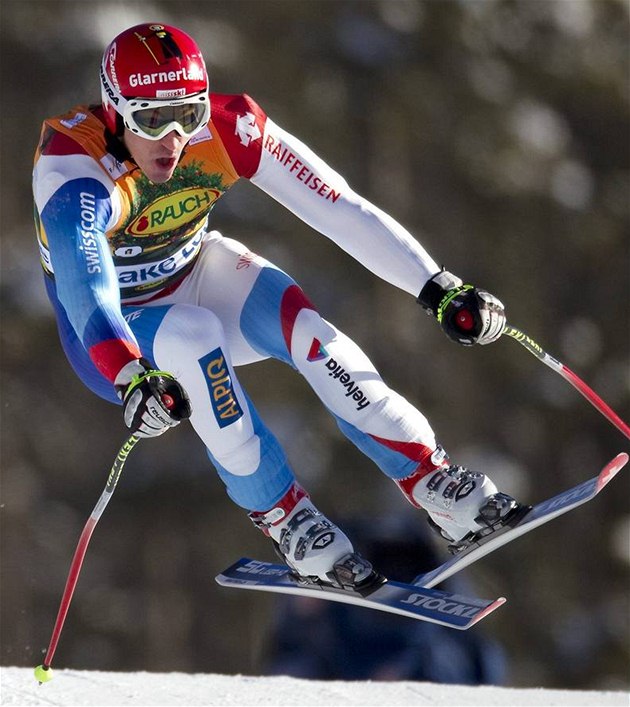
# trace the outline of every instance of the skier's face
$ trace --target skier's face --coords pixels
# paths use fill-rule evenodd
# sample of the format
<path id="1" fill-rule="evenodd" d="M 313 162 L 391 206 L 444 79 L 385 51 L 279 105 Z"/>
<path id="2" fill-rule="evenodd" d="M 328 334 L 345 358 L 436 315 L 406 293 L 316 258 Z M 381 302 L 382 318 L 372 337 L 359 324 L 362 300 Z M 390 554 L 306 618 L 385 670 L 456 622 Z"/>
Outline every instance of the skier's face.
<path id="1" fill-rule="evenodd" d="M 136 135 L 129 130 L 125 128 L 124 142 L 132 157 L 138 166 L 153 183 L 165 183 L 171 178 L 189 138 L 181 136 L 175 129 L 158 140 L 149 140 Z"/>

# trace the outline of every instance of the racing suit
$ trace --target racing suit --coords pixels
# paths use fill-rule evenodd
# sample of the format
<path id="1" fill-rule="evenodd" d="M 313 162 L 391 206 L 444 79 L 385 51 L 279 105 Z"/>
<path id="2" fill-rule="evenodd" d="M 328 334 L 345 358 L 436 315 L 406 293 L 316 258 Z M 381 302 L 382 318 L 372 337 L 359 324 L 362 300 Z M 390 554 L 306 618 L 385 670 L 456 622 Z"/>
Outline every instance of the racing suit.
<path id="1" fill-rule="evenodd" d="M 234 502 L 251 512 L 269 509 L 289 490 L 296 477 L 279 442 L 261 419 L 234 371 L 236 367 L 274 356 L 301 373 L 344 432 L 387 475 L 401 484 L 436 452 L 435 435 L 423 414 L 387 385 L 361 349 L 321 315 L 290 276 L 259 255 L 210 227 L 212 207 L 239 178 L 246 178 L 335 243 L 379 277 L 415 296 L 440 267 L 400 224 L 354 192 L 343 178 L 297 139 L 275 124 L 249 95 L 212 95 L 212 118 L 205 129 L 191 139 L 171 179 L 166 184 L 152 184 L 132 160 L 123 143 L 106 131 L 100 107 L 80 106 L 44 122 L 35 158 L 33 181 L 36 226 L 47 292 L 55 311 L 62 346 L 77 375 L 97 396 L 120 404 L 112 384 L 123 365 L 142 356 L 157 368 L 172 373 L 187 391 L 192 404 L 191 422 Z"/>

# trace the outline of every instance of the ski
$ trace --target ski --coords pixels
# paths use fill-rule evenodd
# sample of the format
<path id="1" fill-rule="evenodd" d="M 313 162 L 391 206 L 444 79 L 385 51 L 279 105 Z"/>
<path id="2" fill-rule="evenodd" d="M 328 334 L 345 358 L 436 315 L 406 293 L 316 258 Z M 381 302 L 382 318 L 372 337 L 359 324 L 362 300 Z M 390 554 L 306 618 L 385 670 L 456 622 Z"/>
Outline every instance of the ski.
<path id="1" fill-rule="evenodd" d="M 411 584 L 424 588 L 433 587 L 514 539 L 591 500 L 605 487 L 628 462 L 628 454 L 620 453 L 604 466 L 597 476 L 536 505 L 513 526 L 506 526 L 489 535 L 482 538 L 476 543 L 459 552 L 438 567 L 415 578 Z"/>
<path id="2" fill-rule="evenodd" d="M 361 591 L 339 589 L 296 578 L 287 565 L 242 558 L 216 577 L 217 583 L 222 586 L 306 596 L 356 605 L 388 612 L 461 630 L 468 629 L 503 604 L 506 600 L 502 597 L 491 600 L 468 597 L 443 591 L 422 588 L 387 579 Z"/>
<path id="3" fill-rule="evenodd" d="M 216 576 L 217 583 L 221 586 L 305 596 L 357 605 L 388 612 L 461 630 L 467 630 L 507 601 L 502 597 L 493 600 L 468 597 L 432 588 L 507 543 L 537 527 L 593 499 L 616 475 L 628 462 L 628 454 L 620 453 L 607 464 L 598 475 L 532 507 L 515 525 L 505 526 L 458 553 L 436 568 L 415 578 L 412 583 L 407 584 L 387 579 L 380 583 L 361 591 L 340 589 L 296 577 L 286 565 L 243 558 Z"/>

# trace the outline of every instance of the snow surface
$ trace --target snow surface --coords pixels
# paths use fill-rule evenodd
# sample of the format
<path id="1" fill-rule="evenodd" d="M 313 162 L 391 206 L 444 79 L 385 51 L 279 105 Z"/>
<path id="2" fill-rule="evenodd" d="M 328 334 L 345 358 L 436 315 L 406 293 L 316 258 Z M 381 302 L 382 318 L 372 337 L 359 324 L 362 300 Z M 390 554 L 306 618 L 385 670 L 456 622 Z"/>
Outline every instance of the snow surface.
<path id="1" fill-rule="evenodd" d="M 284 677 L 253 677 L 238 675 L 163 673 L 127 673 L 57 670 L 52 681 L 39 686 L 31 668 L 1 667 L 0 672 L 0 704 L 24 707 L 34 705 L 71 705 L 75 707 L 136 706 L 214 706 L 263 707 L 285 705 L 295 707 L 300 705 L 321 707 L 334 706 L 346 707 L 352 705 L 394 707 L 409 705 L 416 707 L 433 706 L 470 707 L 545 707 L 558 706 L 629 707 L 630 692 L 569 691 L 541 689 L 518 689 L 482 686 L 478 687 L 444 685 L 416 682 L 368 682 L 314 681 Z"/>

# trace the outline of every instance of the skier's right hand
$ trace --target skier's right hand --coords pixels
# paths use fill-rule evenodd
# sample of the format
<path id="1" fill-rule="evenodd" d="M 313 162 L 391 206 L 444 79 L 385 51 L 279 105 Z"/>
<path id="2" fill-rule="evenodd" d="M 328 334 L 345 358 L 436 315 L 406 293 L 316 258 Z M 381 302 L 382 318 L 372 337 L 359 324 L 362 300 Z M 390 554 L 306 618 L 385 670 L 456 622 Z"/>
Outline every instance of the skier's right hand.
<path id="1" fill-rule="evenodd" d="M 149 363 L 144 359 L 137 359 L 126 364 L 117 375 L 114 385 L 117 393 L 123 402 L 123 415 L 125 423 L 135 436 L 145 438 L 158 436 L 175 426 L 182 420 L 190 417 L 192 410 L 189 398 L 184 389 L 171 374 L 151 368 Z"/>

